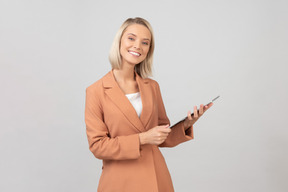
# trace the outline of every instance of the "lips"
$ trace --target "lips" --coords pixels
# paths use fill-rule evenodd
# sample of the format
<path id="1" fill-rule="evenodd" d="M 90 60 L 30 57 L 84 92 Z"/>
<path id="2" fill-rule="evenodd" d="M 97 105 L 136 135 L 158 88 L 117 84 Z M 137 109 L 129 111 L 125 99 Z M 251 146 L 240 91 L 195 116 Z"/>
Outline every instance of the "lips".
<path id="1" fill-rule="evenodd" d="M 137 52 L 133 51 L 127 51 L 134 56 L 139 56 L 137 57 L 141 56 L 141 54 Z"/>

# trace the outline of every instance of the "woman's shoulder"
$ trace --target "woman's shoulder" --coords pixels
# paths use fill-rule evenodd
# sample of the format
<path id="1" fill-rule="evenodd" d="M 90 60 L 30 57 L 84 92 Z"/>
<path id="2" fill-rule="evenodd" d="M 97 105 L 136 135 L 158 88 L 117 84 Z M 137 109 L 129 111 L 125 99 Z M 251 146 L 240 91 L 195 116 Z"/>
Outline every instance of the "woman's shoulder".
<path id="1" fill-rule="evenodd" d="M 90 85 L 85 89 L 88 90 L 95 90 L 95 91 L 100 89 L 103 88 L 103 81 L 105 81 L 105 79 L 109 78 L 110 74 L 111 75 L 109 71 L 107 74 L 106 74 L 95 82 Z"/>
<path id="2" fill-rule="evenodd" d="M 149 77 L 142 79 L 146 82 L 147 82 L 153 86 L 158 86 L 159 85 L 157 81 L 156 80 Z"/>
<path id="3" fill-rule="evenodd" d="M 159 87 L 159 83 L 154 79 L 150 78 L 145 78 L 145 81 L 150 82 L 148 83 L 152 85 L 150 86 L 153 86 L 155 88 Z"/>

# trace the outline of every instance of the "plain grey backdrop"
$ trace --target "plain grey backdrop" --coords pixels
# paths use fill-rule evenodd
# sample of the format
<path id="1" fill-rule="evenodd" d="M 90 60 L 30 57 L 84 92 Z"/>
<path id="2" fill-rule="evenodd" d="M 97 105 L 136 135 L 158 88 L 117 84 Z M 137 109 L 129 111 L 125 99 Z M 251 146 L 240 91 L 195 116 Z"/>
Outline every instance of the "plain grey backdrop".
<path id="1" fill-rule="evenodd" d="M 168 115 L 172 124 L 184 117 L 193 106 L 205 103 L 219 94 L 220 98 L 210 110 L 195 125 L 195 139 L 173 148 L 161 149 L 168 165 L 177 192 L 219 192 L 288 191 L 288 163 L 287 117 L 288 79 L 287 74 L 288 54 L 288 2 L 284 0 L 228 0 L 178 1 L 150 0 L 143 1 L 53 0 L 0 0 L 0 86 L 1 91 L 0 108 L 1 125 L 0 130 L 0 192 L 7 192 L 72 192 L 89 192 L 96 191 L 101 171 L 102 162 L 94 157 L 88 148 L 84 119 L 85 89 L 108 72 L 111 68 L 108 59 L 108 53 L 115 34 L 125 18 L 139 16 L 145 18 L 152 24 L 156 39 L 156 46 L 154 62 L 154 79 L 159 82 Z"/>

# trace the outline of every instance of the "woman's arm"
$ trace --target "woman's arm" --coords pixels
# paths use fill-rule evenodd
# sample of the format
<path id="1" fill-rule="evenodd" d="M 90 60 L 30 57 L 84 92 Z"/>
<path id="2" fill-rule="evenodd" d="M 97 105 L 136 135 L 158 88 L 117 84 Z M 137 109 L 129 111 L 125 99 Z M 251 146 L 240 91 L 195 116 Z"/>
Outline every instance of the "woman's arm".
<path id="1" fill-rule="evenodd" d="M 104 122 L 103 117 L 103 113 L 102 108 L 99 97 L 97 96 L 97 92 L 92 89 L 87 88 L 86 93 L 85 118 L 87 138 L 88 138 L 89 148 L 96 158 L 100 159 L 123 160 L 132 159 L 136 159 L 140 157 L 140 147 L 139 134 L 134 134 L 126 136 L 120 136 L 113 138 L 110 137 L 109 132 Z"/>
<path id="2" fill-rule="evenodd" d="M 173 147 L 183 142 L 190 140 L 194 138 L 193 131 L 193 126 L 198 120 L 213 104 L 214 103 L 208 103 L 210 104 L 204 106 L 202 103 L 199 108 L 201 109 L 197 110 L 197 106 L 194 106 L 194 114 L 192 117 L 190 111 L 188 111 L 187 118 L 179 122 L 172 127 L 171 126 L 171 131 L 164 143 L 161 144 L 160 147 Z M 159 86 L 157 83 L 158 91 L 158 97 L 157 99 L 159 107 L 159 115 L 158 113 L 159 119 L 160 124 L 164 121 L 169 121 L 168 117 L 167 117 L 160 90 Z"/>
<path id="3" fill-rule="evenodd" d="M 169 134 L 167 138 L 163 143 L 158 146 L 161 147 L 173 147 L 183 142 L 193 139 L 193 126 L 189 126 L 191 127 L 189 129 L 185 129 L 184 126 L 184 121 L 180 122 L 171 128 L 171 132 Z M 165 107 L 163 102 L 159 85 L 156 82 L 156 98 L 158 106 L 158 124 L 161 125 L 166 124 L 170 124 L 170 122 L 166 114 L 166 112 Z"/>

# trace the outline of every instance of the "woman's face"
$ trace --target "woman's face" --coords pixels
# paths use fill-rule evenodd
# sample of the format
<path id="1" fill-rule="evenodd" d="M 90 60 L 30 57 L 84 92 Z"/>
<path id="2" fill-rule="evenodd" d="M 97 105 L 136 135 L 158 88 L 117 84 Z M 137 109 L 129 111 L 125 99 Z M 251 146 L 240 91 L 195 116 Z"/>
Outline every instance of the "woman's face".
<path id="1" fill-rule="evenodd" d="M 128 26 L 124 32 L 121 39 L 120 46 L 120 53 L 122 57 L 122 65 L 129 64 L 135 65 L 141 63 L 146 57 L 149 51 L 151 38 L 151 34 L 149 30 L 144 26 L 139 24 L 133 24 L 129 26 Z"/>

